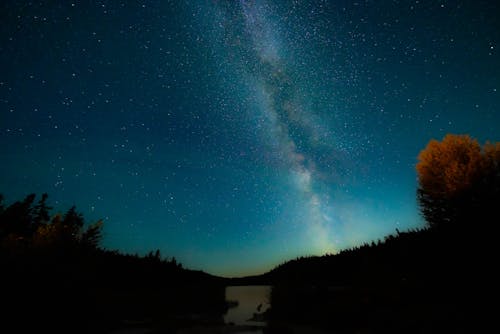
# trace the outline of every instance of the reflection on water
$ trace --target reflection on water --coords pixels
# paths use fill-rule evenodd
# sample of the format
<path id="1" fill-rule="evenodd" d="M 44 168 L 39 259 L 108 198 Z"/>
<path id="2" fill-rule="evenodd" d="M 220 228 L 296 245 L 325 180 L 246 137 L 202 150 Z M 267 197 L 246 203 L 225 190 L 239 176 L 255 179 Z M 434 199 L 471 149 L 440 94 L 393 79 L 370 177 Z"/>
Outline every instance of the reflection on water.
<path id="1" fill-rule="evenodd" d="M 236 325 L 245 325 L 264 326 L 265 323 L 261 317 L 262 313 L 268 309 L 270 305 L 269 302 L 270 298 L 271 286 L 228 286 L 225 291 L 226 297 L 226 301 L 234 301 L 238 303 L 237 306 L 230 308 L 224 317 L 226 323 L 232 323 Z"/>

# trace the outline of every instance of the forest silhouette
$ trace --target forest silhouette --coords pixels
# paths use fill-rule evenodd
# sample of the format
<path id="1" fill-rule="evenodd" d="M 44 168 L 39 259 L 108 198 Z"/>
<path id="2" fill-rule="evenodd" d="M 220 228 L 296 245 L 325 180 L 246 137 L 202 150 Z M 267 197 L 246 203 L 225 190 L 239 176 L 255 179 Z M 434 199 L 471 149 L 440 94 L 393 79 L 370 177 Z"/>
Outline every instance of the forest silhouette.
<path id="1" fill-rule="evenodd" d="M 82 215 L 73 206 L 64 214 L 55 214 L 50 218 L 50 208 L 47 203 L 48 196 L 44 193 L 37 202 L 35 194 L 30 194 L 25 199 L 6 206 L 0 200 L 0 266 L 2 270 L 3 289 L 1 302 L 6 310 L 2 319 L 3 325 L 20 333 L 35 331 L 85 333 L 106 333 L 116 328 L 135 326 L 157 327 L 166 330 L 173 330 L 193 323 L 192 314 L 204 314 L 205 318 L 197 319 L 203 323 L 221 323 L 226 308 L 223 279 L 198 271 L 184 269 L 174 258 L 162 258 L 159 249 L 142 256 L 125 254 L 104 249 L 100 245 L 102 234 L 102 220 L 92 224 L 86 224 Z"/>
<path id="2" fill-rule="evenodd" d="M 476 320 L 473 310 L 484 303 L 484 297 L 493 286 L 487 277 L 492 277 L 493 245 L 492 227 L 498 222 L 497 208 L 500 203 L 500 143 L 481 145 L 467 135 L 446 135 L 442 141 L 431 140 L 418 157 L 416 199 L 428 226 L 410 231 L 397 231 L 385 238 L 334 254 L 298 258 L 284 263 L 264 274 L 250 277 L 227 279 L 183 268 L 174 258 L 164 260 L 158 250 L 143 256 L 123 254 L 100 247 L 103 221 L 87 224 L 74 206 L 64 214 L 51 215 L 46 193 L 37 202 L 34 193 L 6 207 L 0 196 L 0 265 L 2 269 L 4 295 L 1 301 L 8 310 L 6 318 L 22 332 L 31 328 L 57 330 L 66 329 L 72 332 L 105 332 L 137 321 L 167 333 L 199 322 L 208 326 L 221 323 L 222 317 L 228 306 L 224 298 L 224 287 L 228 285 L 272 284 L 271 307 L 265 314 L 268 321 L 267 333 L 295 333 L 294 326 L 303 326 L 341 333 L 416 333 L 467 332 L 467 325 Z"/>

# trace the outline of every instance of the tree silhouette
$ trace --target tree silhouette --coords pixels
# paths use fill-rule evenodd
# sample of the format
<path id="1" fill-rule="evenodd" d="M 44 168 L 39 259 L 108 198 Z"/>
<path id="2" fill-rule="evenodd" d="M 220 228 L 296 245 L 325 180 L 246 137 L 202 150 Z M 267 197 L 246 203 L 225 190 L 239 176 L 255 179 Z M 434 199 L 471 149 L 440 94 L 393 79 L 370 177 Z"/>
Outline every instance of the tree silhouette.
<path id="1" fill-rule="evenodd" d="M 90 225 L 89 226 L 86 231 L 83 232 L 80 239 L 82 245 L 89 248 L 94 248 L 92 249 L 98 248 L 102 238 L 102 232 L 103 222 L 104 221 L 100 220 L 95 223 Z"/>
<path id="2" fill-rule="evenodd" d="M 24 239 L 30 237 L 36 229 L 35 225 L 33 223 L 34 210 L 32 206 L 35 198 L 35 194 L 30 194 L 22 201 L 18 201 L 1 211 L 0 218 L 0 239 L 9 236 L 13 239 Z"/>
<path id="3" fill-rule="evenodd" d="M 48 198 L 48 194 L 44 193 L 34 208 L 34 220 L 35 224 L 39 225 L 48 222 L 50 219 L 49 213 L 52 208 L 48 206 L 46 202 Z"/>
<path id="4" fill-rule="evenodd" d="M 4 211 L 4 207 L 3 203 L 4 197 L 1 193 L 0 195 L 0 215 L 2 215 Z"/>
<path id="5" fill-rule="evenodd" d="M 62 217 L 60 214 L 55 215 L 49 223 L 40 225 L 34 234 L 33 240 L 35 245 L 40 246 L 55 246 L 64 249 L 68 249 L 78 247 L 97 248 L 102 238 L 102 230 L 103 222 L 100 220 L 84 229 L 85 222 L 82 214 L 76 211 L 76 207 L 72 206 Z"/>
<path id="6" fill-rule="evenodd" d="M 15 202 L 9 206 L 4 207 L 3 200 L 3 196 L 0 195 L 0 244 L 10 247 L 16 247 L 16 244 L 26 246 L 33 245 L 39 247 L 57 247 L 64 249 L 79 247 L 84 247 L 92 249 L 97 249 L 102 238 L 102 220 L 89 225 L 85 228 L 85 223 L 82 214 L 77 211 L 75 206 L 71 207 L 64 215 L 57 214 L 50 218 L 50 213 L 51 207 L 47 205 L 48 194 L 43 194 L 40 200 L 35 203 L 36 194 L 30 194 L 22 201 Z"/>
<path id="7" fill-rule="evenodd" d="M 419 185 L 417 194 L 421 212 L 431 227 L 442 227 L 452 225 L 459 227 L 467 227 L 467 225 L 477 221 L 488 221 L 488 217 L 493 213 L 494 206 L 499 204 L 500 154 L 500 143 L 493 144 L 487 143 L 482 148 L 476 140 L 467 135 L 457 135 L 447 134 L 441 142 L 432 139 L 427 146 L 418 156 L 419 161 L 416 167 Z"/>

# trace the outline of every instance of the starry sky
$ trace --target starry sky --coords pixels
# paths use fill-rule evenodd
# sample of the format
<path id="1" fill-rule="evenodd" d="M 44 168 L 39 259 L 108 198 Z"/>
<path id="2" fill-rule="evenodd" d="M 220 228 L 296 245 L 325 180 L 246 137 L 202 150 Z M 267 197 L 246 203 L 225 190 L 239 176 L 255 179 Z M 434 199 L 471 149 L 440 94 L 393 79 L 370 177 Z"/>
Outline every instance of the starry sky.
<path id="1" fill-rule="evenodd" d="M 424 227 L 416 203 L 416 157 L 431 138 L 440 139 L 447 133 L 466 133 L 482 142 L 500 140 L 500 56 L 500 10 L 496 1 L 276 1 L 266 0 L 76 1 L 5 1 L 0 4 L 0 189 L 9 204 L 29 193 L 47 193 L 55 211 L 67 210 L 74 203 L 89 221 L 105 219 L 103 246 L 138 255 L 158 248 L 165 256 L 174 256 L 186 266 L 219 275 L 234 276 L 261 273 L 295 256 L 331 253 L 407 229 Z"/>

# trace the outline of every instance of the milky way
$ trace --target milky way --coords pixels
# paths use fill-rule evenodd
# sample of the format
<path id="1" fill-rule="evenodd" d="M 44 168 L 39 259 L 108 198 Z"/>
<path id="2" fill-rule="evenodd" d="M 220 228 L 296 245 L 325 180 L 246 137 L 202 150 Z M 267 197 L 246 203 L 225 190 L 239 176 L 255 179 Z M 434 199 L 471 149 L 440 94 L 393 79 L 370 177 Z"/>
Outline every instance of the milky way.
<path id="1" fill-rule="evenodd" d="M 324 254 L 379 239 L 395 231 L 425 226 L 416 206 L 416 156 L 431 138 L 441 139 L 446 133 L 467 133 L 481 141 L 499 141 L 500 123 L 499 6 L 493 1 L 391 1 L 207 1 L 147 1 L 37 2 L 1 1 L 2 24 L 0 30 L 0 191 L 9 203 L 32 192 L 47 192 L 54 211 L 63 211 L 75 204 L 89 221 L 104 218 L 104 247 L 142 254 L 158 248 L 166 256 L 174 256 L 186 266 L 222 275 L 257 274 L 295 256 Z"/>
<path id="2" fill-rule="evenodd" d="M 305 202 L 297 204 L 307 210 L 308 219 L 304 221 L 322 251 L 326 252 L 335 249 L 330 241 L 328 224 L 332 220 L 322 211 L 322 207 L 326 205 L 320 194 L 314 190 L 316 162 L 307 153 L 307 148 L 311 143 L 307 143 L 298 148 L 295 137 L 310 142 L 315 126 L 308 115 L 311 111 L 303 110 L 302 106 L 296 102 L 296 83 L 287 76 L 287 67 L 280 57 L 279 38 L 268 21 L 265 4 L 241 1 L 241 9 L 245 22 L 245 30 L 249 35 L 258 65 L 254 68 L 249 69 L 250 80 L 256 82 L 261 101 L 259 108 L 269 121 L 269 133 L 272 141 L 277 142 L 277 149 L 276 154 L 283 159 L 288 168 L 295 187 L 303 195 Z"/>

